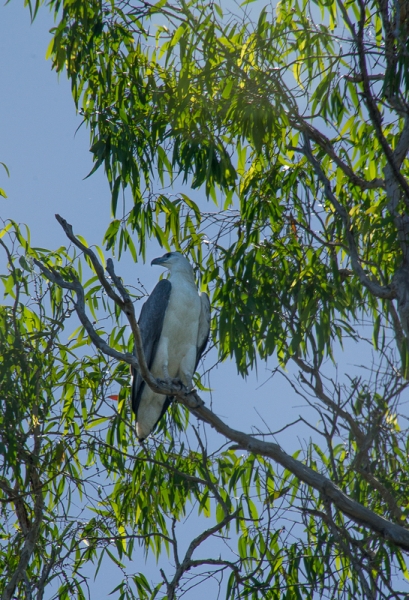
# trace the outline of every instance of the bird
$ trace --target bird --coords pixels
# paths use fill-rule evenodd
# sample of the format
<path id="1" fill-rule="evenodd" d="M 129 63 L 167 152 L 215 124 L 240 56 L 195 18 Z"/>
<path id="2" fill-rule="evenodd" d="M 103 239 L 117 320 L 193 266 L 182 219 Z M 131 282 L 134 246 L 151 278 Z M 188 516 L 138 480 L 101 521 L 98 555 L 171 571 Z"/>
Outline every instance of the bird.
<path id="1" fill-rule="evenodd" d="M 189 390 L 193 389 L 193 377 L 200 359 L 207 345 L 210 329 L 210 298 L 205 292 L 199 293 L 195 282 L 193 269 L 187 258 L 179 252 L 169 252 L 153 260 L 150 264 L 165 267 L 169 272 L 169 277 L 158 282 L 148 299 L 142 307 L 138 322 L 146 361 L 149 369 L 154 377 L 163 380 L 179 379 Z M 168 409 L 173 397 L 156 393 L 150 389 L 136 369 L 132 369 L 132 409 L 136 416 L 136 431 L 139 442 L 143 442 L 155 428 Z"/>

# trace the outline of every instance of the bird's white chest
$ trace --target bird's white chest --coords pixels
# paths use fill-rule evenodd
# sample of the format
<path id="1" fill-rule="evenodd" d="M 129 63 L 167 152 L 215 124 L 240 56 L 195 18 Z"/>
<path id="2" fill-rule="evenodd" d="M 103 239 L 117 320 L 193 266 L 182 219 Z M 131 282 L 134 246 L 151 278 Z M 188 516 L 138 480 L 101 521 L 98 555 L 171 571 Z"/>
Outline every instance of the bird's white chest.
<path id="1" fill-rule="evenodd" d="M 172 278 L 172 288 L 169 301 L 164 320 L 160 341 L 152 369 L 154 376 L 159 377 L 167 377 L 166 369 L 170 377 L 180 377 L 185 384 L 190 384 L 195 368 L 197 349 L 198 330 L 201 308 L 201 302 L 195 285 L 187 282 L 182 279 Z"/>
<path id="2" fill-rule="evenodd" d="M 200 298 L 195 287 L 186 285 L 182 286 L 172 285 L 172 289 L 166 314 L 164 324 L 162 335 L 167 336 L 171 336 L 174 340 L 178 339 L 183 342 L 185 340 L 195 344 L 197 340 L 197 328 L 199 320 L 201 307 Z"/>

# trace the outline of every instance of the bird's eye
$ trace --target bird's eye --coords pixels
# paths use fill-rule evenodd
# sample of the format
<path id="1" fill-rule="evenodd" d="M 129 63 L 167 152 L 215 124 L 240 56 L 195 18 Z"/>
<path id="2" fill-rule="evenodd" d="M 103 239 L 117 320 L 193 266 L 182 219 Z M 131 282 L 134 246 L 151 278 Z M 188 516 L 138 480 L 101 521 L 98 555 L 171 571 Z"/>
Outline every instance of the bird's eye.
<path id="1" fill-rule="evenodd" d="M 171 257 L 171 253 L 166 253 L 165 256 L 165 258 L 170 258 Z"/>

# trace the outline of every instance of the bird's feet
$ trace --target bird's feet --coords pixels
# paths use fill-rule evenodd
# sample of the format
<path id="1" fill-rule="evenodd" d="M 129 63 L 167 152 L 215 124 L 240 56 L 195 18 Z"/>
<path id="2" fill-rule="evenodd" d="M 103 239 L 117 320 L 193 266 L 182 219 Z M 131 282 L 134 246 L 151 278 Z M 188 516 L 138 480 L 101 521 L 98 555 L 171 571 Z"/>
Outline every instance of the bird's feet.
<path id="1" fill-rule="evenodd" d="M 162 384 L 166 386 L 170 386 L 176 390 L 174 391 L 178 391 L 187 393 L 190 391 L 179 378 L 175 378 L 167 377 L 163 379 L 158 380 L 160 384 Z"/>
<path id="2" fill-rule="evenodd" d="M 172 385 L 179 388 L 181 392 L 189 392 L 191 388 L 189 388 L 185 385 L 181 379 L 177 378 L 171 378 L 170 381 Z"/>

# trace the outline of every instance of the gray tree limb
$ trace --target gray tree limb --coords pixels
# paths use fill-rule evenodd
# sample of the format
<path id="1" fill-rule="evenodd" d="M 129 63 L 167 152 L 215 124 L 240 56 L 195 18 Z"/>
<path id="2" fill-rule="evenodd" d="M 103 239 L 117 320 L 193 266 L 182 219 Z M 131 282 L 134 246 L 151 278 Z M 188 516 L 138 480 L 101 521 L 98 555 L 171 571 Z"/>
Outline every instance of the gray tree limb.
<path id="1" fill-rule="evenodd" d="M 35 499 L 34 504 L 34 518 L 26 535 L 24 544 L 17 567 L 5 588 L 2 596 L 2 600 L 11 600 L 14 594 L 15 589 L 19 582 L 24 579 L 27 567 L 37 542 L 43 518 L 43 507 L 44 505 L 42 491 L 42 487 L 35 467 L 31 464 L 30 471 L 30 477 L 32 484 Z"/>

